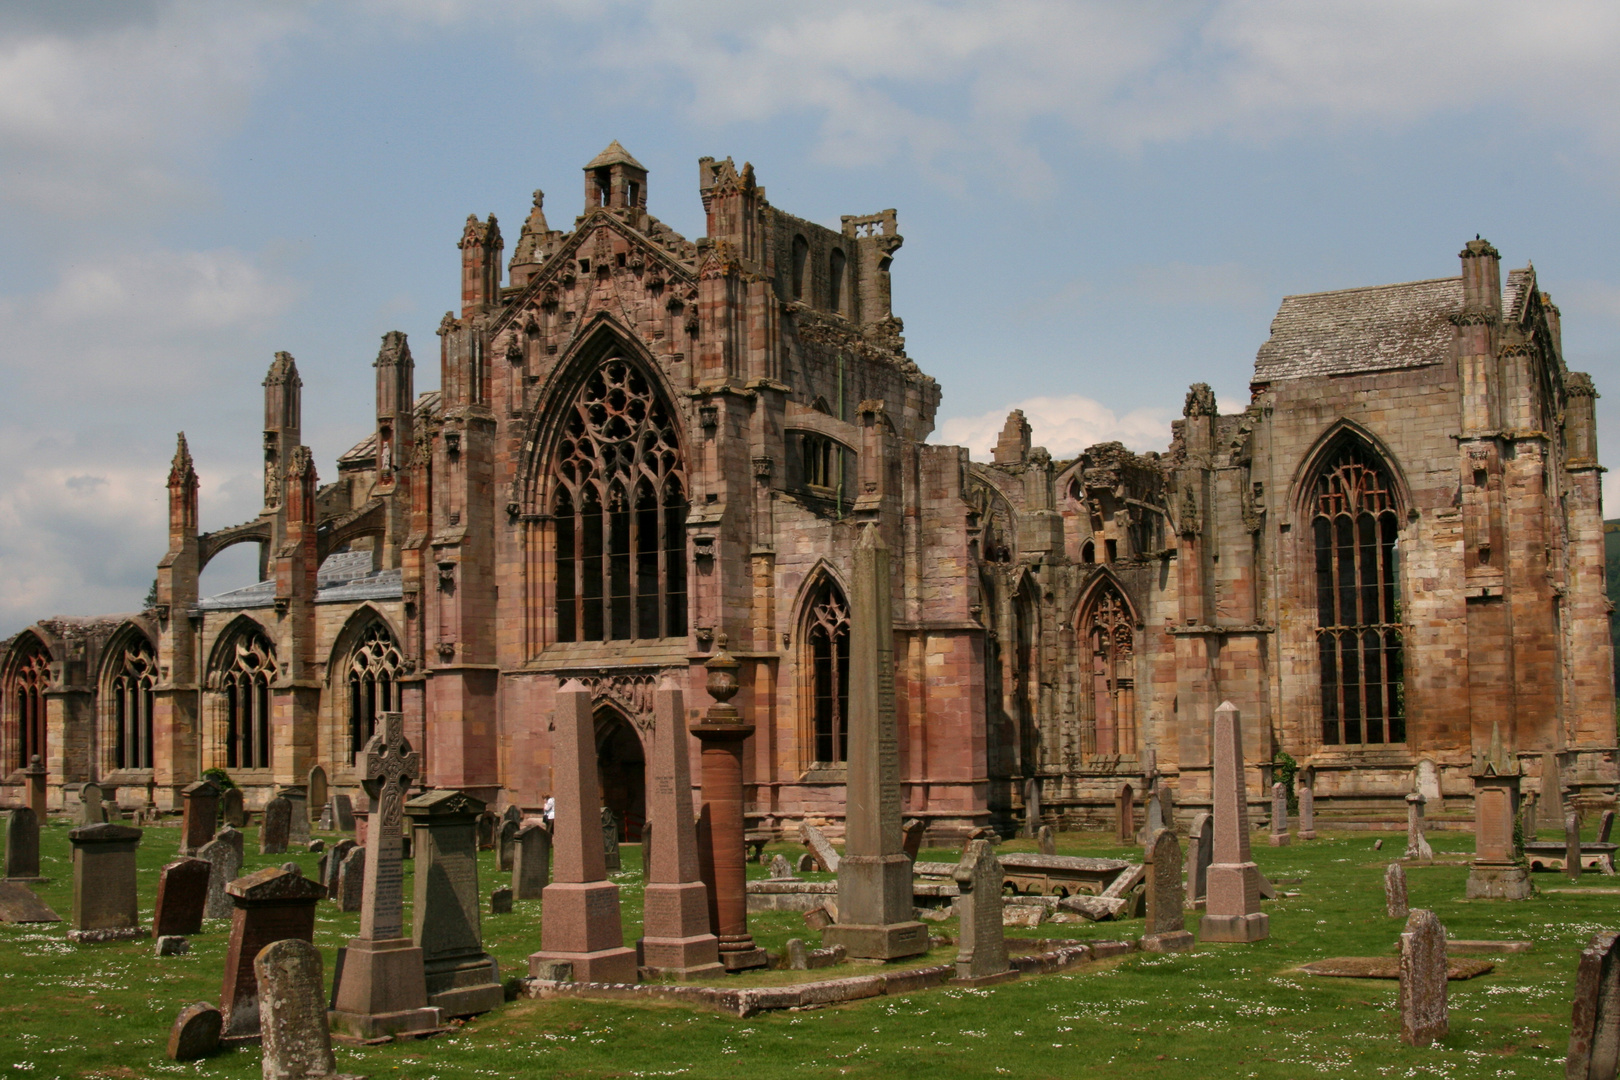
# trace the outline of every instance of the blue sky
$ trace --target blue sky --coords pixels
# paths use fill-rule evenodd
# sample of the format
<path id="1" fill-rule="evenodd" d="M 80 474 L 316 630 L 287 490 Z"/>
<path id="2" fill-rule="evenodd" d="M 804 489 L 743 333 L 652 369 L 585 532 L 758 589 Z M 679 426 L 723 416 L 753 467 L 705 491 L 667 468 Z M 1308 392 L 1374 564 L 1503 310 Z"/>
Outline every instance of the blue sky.
<path id="1" fill-rule="evenodd" d="M 985 449 L 1009 407 L 1025 407 L 1040 441 L 1061 457 L 1107 437 L 1160 449 L 1189 382 L 1210 382 L 1226 409 L 1242 407 L 1253 359 L 1283 294 L 1454 275 L 1461 243 L 1481 232 L 1514 268 L 1532 260 L 1563 315 L 1566 361 L 1597 379 L 1604 460 L 1620 461 L 1620 268 L 1613 253 L 1620 199 L 1620 4 L 1565 2 L 1064 2 L 666 3 L 359 0 L 345 4 L 11 1 L 0 13 L 0 367 L 0 636 L 40 616 L 134 610 L 165 547 L 164 478 L 176 431 L 186 431 L 201 472 L 204 529 L 245 521 L 257 509 L 261 379 L 276 349 L 294 353 L 305 381 L 305 435 L 323 471 L 371 426 L 371 363 L 384 330 L 409 333 L 421 390 L 437 383 L 437 323 L 459 301 L 456 240 L 468 212 L 499 215 L 511 244 L 537 187 L 554 228 L 567 228 L 582 206 L 581 166 L 614 137 L 648 166 L 651 212 L 690 237 L 701 234 L 696 158 L 751 160 L 773 204 L 833 226 L 840 215 L 897 207 L 905 245 L 894 262 L 894 296 L 913 358 L 943 386 L 939 437 Z M 205 576 L 205 589 L 245 583 L 252 552 L 237 548 Z"/>

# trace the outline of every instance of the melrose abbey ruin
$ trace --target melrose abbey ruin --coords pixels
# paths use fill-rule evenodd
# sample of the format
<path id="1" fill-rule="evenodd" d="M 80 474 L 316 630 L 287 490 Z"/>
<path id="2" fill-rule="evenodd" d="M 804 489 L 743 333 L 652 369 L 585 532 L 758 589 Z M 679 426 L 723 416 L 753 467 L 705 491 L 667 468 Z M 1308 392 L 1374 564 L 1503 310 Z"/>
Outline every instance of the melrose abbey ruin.
<path id="1" fill-rule="evenodd" d="M 1247 407 L 1221 415 L 1207 386 L 1193 385 L 1167 447 L 1142 455 L 1110 442 L 1055 461 L 1013 412 L 988 463 L 930 442 L 941 388 L 907 355 L 889 281 L 901 240 L 894 211 L 845 217 L 830 229 L 775 208 L 749 166 L 701 158 L 698 178 L 708 235 L 689 241 L 650 215 L 648 173 L 616 141 L 584 168 L 585 208 L 569 231 L 550 228 L 538 193 L 509 256 L 495 217 L 468 219 L 460 238 L 462 301 L 438 327 L 439 390 L 417 393 L 411 344 L 391 331 L 377 354 L 375 421 L 323 483 L 300 433 L 302 381 L 292 356 L 277 353 L 264 382 L 264 508 L 252 521 L 203 532 L 197 479 L 183 435 L 168 476 L 169 546 L 158 565 L 155 603 L 132 615 L 44 618 L 0 645 L 0 803 L 22 803 L 25 769 L 44 768 L 51 806 L 69 805 L 79 784 L 94 780 L 125 806 L 172 810 L 205 768 L 225 768 L 255 808 L 320 766 L 335 787 L 358 791 L 355 756 L 387 712 L 401 711 L 427 785 L 536 809 L 552 789 L 554 697 L 566 678 L 592 692 L 604 798 L 632 836 L 645 816 L 656 682 L 676 672 L 691 713 L 708 706 L 704 663 L 725 651 L 739 663 L 747 828 L 792 836 L 802 820 L 843 829 L 853 554 L 863 529 L 877 529 L 892 556 L 893 676 L 903 810 L 942 842 L 985 828 L 1112 826 L 1118 792 L 1158 778 L 1184 809 L 1209 805 L 1212 716 L 1223 700 L 1239 708 L 1251 798 L 1259 801 L 1284 753 L 1312 773 L 1321 815 L 1403 816 L 1406 793 L 1470 796 L 1470 771 L 1495 737 L 1521 761 L 1530 791 L 1554 764 L 1575 799 L 1612 796 L 1617 782 L 1614 686 L 1591 378 L 1563 366 L 1558 311 L 1529 268 L 1504 272 L 1488 241 L 1466 242 L 1458 276 L 1284 298 L 1255 362 Z M 201 597 L 198 574 L 217 553 L 240 542 L 259 545 L 259 584 Z"/>

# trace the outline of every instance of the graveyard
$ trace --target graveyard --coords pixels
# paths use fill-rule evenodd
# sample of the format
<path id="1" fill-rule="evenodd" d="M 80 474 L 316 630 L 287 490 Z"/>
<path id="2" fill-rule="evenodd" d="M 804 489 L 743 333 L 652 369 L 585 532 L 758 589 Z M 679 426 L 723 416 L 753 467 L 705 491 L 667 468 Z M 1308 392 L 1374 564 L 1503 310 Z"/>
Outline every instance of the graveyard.
<path id="1" fill-rule="evenodd" d="M 1405 920 L 1386 913 L 1385 871 L 1404 851 L 1401 833 L 1320 830 L 1316 838 L 1273 847 L 1261 828 L 1252 833 L 1254 862 L 1279 895 L 1261 902 L 1270 936 L 1247 944 L 1200 941 L 1189 951 L 1158 953 L 1129 949 L 1056 972 L 979 985 L 944 985 L 817 1008 L 766 1010 L 744 1018 L 715 1008 L 627 996 L 531 998 L 517 991 L 541 940 L 543 900 L 515 898 L 510 914 L 489 915 L 488 894 L 511 880 L 494 849 L 476 854 L 483 943 L 511 1000 L 426 1038 L 334 1047 L 338 1072 L 372 1077 L 577 1076 L 995 1076 L 1563 1076 L 1579 954 L 1593 934 L 1614 927 L 1620 879 L 1600 873 L 1534 873 L 1535 895 L 1522 901 L 1469 900 L 1465 892 L 1475 843 L 1469 831 L 1430 830 L 1434 862 L 1405 864 L 1409 908 L 1432 911 L 1451 939 L 1527 941 L 1530 950 L 1468 957 L 1491 964 L 1489 973 L 1449 983 L 1449 1033 L 1427 1048 L 1402 1043 L 1397 980 L 1314 976 L 1299 969 L 1317 960 L 1347 957 L 1395 957 Z M 0 926 L 0 1065 L 9 1076 L 261 1076 L 261 1048 L 249 1044 L 180 1064 L 165 1054 L 170 1028 L 184 1005 L 219 1001 L 230 924 L 208 918 L 182 955 L 156 956 L 152 938 L 75 943 L 66 936 L 73 891 L 68 818 L 52 816 L 40 832 L 40 882 L 29 887 L 65 921 Z M 698 981 L 734 987 L 780 986 L 954 963 L 964 927 L 949 918 L 928 922 L 929 952 L 885 965 L 853 962 L 809 972 L 768 967 Z M 160 869 L 177 857 L 185 832 L 171 820 L 142 830 L 134 855 L 140 925 L 151 929 Z M 1004 930 L 1012 955 L 1036 941 L 1138 942 L 1146 921 L 1134 917 L 1098 922 L 1079 919 Z M 362 934 L 360 914 L 325 898 L 314 906 L 313 940 L 330 990 L 337 950 Z M 642 937 L 644 877 L 639 845 L 625 844 L 608 879 L 619 887 L 623 947 Z M 783 956 L 791 938 L 820 945 L 799 911 L 758 911 L 747 918 L 753 942 L 772 957 Z M 261 854 L 256 820 L 242 829 L 244 877 L 293 863 L 313 881 L 320 856 L 308 851 Z M 1140 862 L 1143 848 L 1102 833 L 1058 833 L 1058 854 Z M 401 926 L 412 926 L 418 853 L 402 863 Z M 1037 851 L 1035 839 L 1007 839 L 990 847 L 1002 858 Z M 924 848 L 917 863 L 956 863 L 962 851 Z M 772 842 L 763 853 L 798 863 L 804 846 Z M 311 836 L 331 849 L 348 834 L 315 828 Z M 753 860 L 745 869 L 750 882 L 768 878 L 769 868 Z M 833 875 L 808 869 L 800 879 L 831 882 Z M 1187 926 L 1196 932 L 1199 912 L 1187 910 Z M 1541 842 L 1563 838 L 1543 829 Z"/>

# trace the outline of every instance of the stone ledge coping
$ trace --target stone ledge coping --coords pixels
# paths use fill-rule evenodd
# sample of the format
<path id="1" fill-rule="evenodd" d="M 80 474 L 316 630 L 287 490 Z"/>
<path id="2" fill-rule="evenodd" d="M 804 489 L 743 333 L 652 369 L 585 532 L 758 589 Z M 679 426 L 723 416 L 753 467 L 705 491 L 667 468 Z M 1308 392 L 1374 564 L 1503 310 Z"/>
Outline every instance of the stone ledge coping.
<path id="1" fill-rule="evenodd" d="M 914 969 L 779 986 L 742 988 L 564 982 L 527 978 L 520 980 L 520 995 L 535 999 L 562 997 L 619 1000 L 657 1000 L 708 1007 L 745 1018 L 767 1011 L 810 1008 L 880 996 L 902 994 L 952 983 L 956 975 L 954 962 Z M 1140 941 L 1114 941 L 1084 942 L 1063 939 L 1030 941 L 1037 951 L 1008 957 L 1012 970 L 1016 975 L 1045 974 L 1069 969 L 1100 959 L 1140 950 Z"/>

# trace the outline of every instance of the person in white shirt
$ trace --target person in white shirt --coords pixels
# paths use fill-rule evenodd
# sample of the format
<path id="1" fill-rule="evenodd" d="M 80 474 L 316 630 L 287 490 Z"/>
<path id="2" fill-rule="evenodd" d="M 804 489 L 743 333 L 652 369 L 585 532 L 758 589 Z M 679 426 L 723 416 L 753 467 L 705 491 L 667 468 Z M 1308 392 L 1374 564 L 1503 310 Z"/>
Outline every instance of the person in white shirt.
<path id="1" fill-rule="evenodd" d="M 548 795 L 544 801 L 542 814 L 546 825 L 548 829 L 554 827 L 555 815 L 555 802 L 554 797 Z"/>

